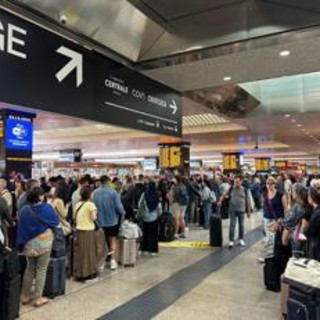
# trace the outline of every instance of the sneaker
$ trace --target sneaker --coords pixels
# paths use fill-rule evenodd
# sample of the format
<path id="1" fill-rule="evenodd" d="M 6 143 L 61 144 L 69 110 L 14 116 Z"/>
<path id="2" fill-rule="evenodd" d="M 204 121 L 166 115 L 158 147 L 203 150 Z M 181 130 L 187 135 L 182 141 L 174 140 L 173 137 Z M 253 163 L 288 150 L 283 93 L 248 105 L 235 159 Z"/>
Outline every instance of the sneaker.
<path id="1" fill-rule="evenodd" d="M 231 240 L 229 243 L 229 248 L 233 248 L 234 244 L 233 240 L 232 242 Z"/>
<path id="2" fill-rule="evenodd" d="M 151 252 L 150 255 L 151 256 L 155 257 L 156 256 L 159 254 L 155 252 Z"/>
<path id="3" fill-rule="evenodd" d="M 265 262 L 265 258 L 263 257 L 259 257 L 257 258 L 257 262 L 258 262 L 262 264 L 266 263 Z"/>
<path id="4" fill-rule="evenodd" d="M 174 240 L 178 240 L 179 239 L 179 235 L 177 234 L 174 235 Z"/>
<path id="5" fill-rule="evenodd" d="M 187 238 L 185 234 L 181 234 L 180 237 L 180 238 L 185 239 Z"/>
<path id="6" fill-rule="evenodd" d="M 99 277 L 94 277 L 96 278 L 86 280 L 85 283 L 86 284 L 91 284 L 95 283 L 99 281 Z"/>
<path id="7" fill-rule="evenodd" d="M 116 270 L 118 268 L 118 264 L 117 264 L 116 260 L 112 259 L 114 260 L 111 260 L 110 265 L 110 269 L 112 270 Z"/>
<path id="8" fill-rule="evenodd" d="M 239 242 L 240 246 L 243 246 L 241 247 L 245 246 L 245 243 L 243 239 L 242 238 Z"/>
<path id="9" fill-rule="evenodd" d="M 106 262 L 105 262 L 100 266 L 99 271 L 103 271 L 106 267 Z"/>

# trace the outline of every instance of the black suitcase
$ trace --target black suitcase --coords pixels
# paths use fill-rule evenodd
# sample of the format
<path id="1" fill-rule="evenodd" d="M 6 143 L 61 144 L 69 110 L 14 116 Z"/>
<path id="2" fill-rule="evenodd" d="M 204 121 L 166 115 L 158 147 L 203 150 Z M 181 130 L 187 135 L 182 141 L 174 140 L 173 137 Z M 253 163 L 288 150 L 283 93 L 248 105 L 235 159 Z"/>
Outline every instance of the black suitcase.
<path id="1" fill-rule="evenodd" d="M 45 287 L 43 293 L 43 295 L 50 298 L 54 298 L 60 295 L 64 295 L 65 293 L 66 279 L 66 257 L 60 257 L 58 258 L 50 258 L 49 266 L 48 267 L 46 280 Z"/>
<path id="2" fill-rule="evenodd" d="M 19 317 L 20 306 L 21 286 L 21 279 L 20 274 L 13 279 L 5 281 L 4 280 L 3 288 L 3 292 L 1 298 L 1 303 L 2 307 L 1 308 L 0 319 L 3 320 L 13 320 Z"/>
<path id="3" fill-rule="evenodd" d="M 292 320 L 320 320 L 320 289 L 313 289 L 303 284 L 298 284 L 290 281 L 289 297 L 287 303 L 287 319 Z"/>
<path id="4" fill-rule="evenodd" d="M 21 287 L 20 264 L 19 257 L 16 251 L 13 251 L 5 253 L 1 251 L 1 260 L 0 289 L 0 320 L 13 320 L 19 317 L 20 305 Z"/>
<path id="5" fill-rule="evenodd" d="M 222 224 L 220 217 L 212 215 L 210 218 L 210 226 L 209 230 L 210 236 L 210 246 L 215 247 L 221 247 L 223 243 Z"/>
<path id="6" fill-rule="evenodd" d="M 169 242 L 174 240 L 175 232 L 175 220 L 172 214 L 168 212 L 163 212 L 159 219 L 159 241 L 162 242 Z"/>
<path id="7" fill-rule="evenodd" d="M 276 259 L 274 258 L 267 258 L 269 259 L 265 259 L 265 263 L 263 271 L 264 273 L 264 281 L 266 289 L 270 291 L 279 292 L 281 291 L 281 272 L 279 269 L 279 265 Z"/>

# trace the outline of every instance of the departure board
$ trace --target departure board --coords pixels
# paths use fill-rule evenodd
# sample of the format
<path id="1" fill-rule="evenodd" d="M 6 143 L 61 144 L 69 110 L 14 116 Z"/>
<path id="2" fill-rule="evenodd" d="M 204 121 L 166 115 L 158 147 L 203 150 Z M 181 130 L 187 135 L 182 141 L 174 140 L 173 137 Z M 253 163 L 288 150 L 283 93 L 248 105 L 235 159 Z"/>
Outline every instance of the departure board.
<path id="1" fill-rule="evenodd" d="M 232 154 L 223 154 L 223 169 L 228 171 L 232 171 L 239 170 L 240 154 L 236 153 Z"/>
<path id="2" fill-rule="evenodd" d="M 255 161 L 255 167 L 257 172 L 265 172 L 270 171 L 270 159 L 268 158 L 256 158 Z"/>
<path id="3" fill-rule="evenodd" d="M 165 147 L 160 147 L 160 157 L 159 161 L 161 169 L 162 168 L 170 168 L 170 147 L 164 146 Z"/>
<path id="4" fill-rule="evenodd" d="M 288 161 L 283 161 L 277 160 L 274 162 L 274 166 L 279 169 L 287 169 L 288 165 Z"/>
<path id="5" fill-rule="evenodd" d="M 159 162 L 161 170 L 162 169 L 180 169 L 184 168 L 186 170 L 184 171 L 189 171 L 190 165 L 190 145 L 186 143 L 182 143 L 184 144 L 159 144 L 160 148 L 160 157 Z"/>

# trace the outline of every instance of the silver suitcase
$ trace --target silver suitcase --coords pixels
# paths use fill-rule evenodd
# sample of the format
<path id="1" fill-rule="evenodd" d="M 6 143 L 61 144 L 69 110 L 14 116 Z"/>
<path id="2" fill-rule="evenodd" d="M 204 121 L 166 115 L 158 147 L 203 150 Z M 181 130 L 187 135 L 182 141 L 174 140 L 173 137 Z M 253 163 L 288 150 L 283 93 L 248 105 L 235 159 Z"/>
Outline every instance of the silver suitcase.
<path id="1" fill-rule="evenodd" d="M 137 248 L 136 239 L 122 239 L 120 240 L 119 253 L 119 263 L 124 266 L 135 266 L 137 259 Z"/>

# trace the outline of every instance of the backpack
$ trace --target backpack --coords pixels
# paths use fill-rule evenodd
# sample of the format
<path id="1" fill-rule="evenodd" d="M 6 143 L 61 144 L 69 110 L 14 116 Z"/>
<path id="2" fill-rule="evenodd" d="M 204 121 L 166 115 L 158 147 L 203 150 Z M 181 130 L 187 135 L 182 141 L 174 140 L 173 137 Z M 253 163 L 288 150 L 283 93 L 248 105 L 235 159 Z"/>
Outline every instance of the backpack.
<path id="1" fill-rule="evenodd" d="M 159 241 L 162 242 L 170 242 L 174 240 L 175 234 L 175 219 L 173 215 L 171 213 L 167 212 L 163 212 L 159 219 Z"/>
<path id="2" fill-rule="evenodd" d="M 176 190 L 175 195 L 176 201 L 177 201 L 179 205 L 184 206 L 188 205 L 188 201 L 189 197 L 188 192 L 186 186 L 182 184 L 182 185 L 177 186 L 175 192 Z"/>
<path id="3" fill-rule="evenodd" d="M 208 188 L 210 187 L 205 186 L 203 190 L 202 191 L 202 200 L 205 201 L 209 201 L 211 203 L 215 203 L 217 199 L 215 193 L 210 189 Z"/>
<path id="4" fill-rule="evenodd" d="M 125 220 L 120 227 L 119 234 L 119 235 L 121 238 L 130 239 L 138 239 L 142 236 L 142 232 L 139 226 L 135 223 L 128 221 L 130 220 Z"/>

